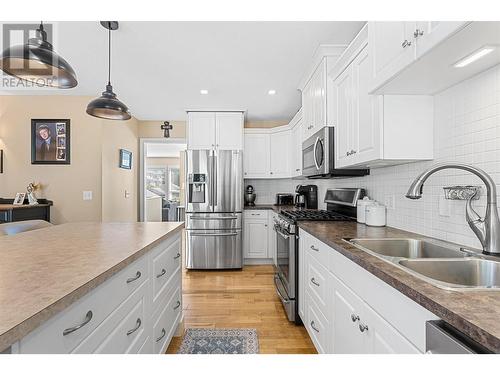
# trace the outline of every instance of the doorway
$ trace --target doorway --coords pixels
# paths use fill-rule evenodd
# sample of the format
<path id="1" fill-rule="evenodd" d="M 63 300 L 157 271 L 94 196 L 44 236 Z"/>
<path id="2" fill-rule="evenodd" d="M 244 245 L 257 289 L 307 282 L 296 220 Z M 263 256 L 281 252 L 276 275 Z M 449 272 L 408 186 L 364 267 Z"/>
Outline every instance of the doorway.
<path id="1" fill-rule="evenodd" d="M 146 222 L 184 221 L 184 161 L 183 154 L 187 146 L 185 138 L 158 138 L 146 139 L 142 138 L 140 141 L 140 153 L 141 157 L 140 170 L 140 208 L 139 213 L 141 222 Z"/>

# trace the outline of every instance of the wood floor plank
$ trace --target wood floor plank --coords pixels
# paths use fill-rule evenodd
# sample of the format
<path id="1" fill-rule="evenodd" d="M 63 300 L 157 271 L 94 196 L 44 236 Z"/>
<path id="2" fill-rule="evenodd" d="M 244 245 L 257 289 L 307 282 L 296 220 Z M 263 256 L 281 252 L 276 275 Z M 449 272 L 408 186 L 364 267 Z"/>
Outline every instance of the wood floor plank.
<path id="1" fill-rule="evenodd" d="M 184 324 L 185 328 L 255 328 L 258 332 L 260 348 L 260 353 L 267 354 L 308 354 L 317 353 L 304 327 L 289 322 L 274 288 L 274 269 L 270 264 L 261 266 L 247 266 L 241 271 L 183 271 L 183 302 Z M 166 353 L 176 353 L 182 341 L 182 337 L 173 337 Z"/>

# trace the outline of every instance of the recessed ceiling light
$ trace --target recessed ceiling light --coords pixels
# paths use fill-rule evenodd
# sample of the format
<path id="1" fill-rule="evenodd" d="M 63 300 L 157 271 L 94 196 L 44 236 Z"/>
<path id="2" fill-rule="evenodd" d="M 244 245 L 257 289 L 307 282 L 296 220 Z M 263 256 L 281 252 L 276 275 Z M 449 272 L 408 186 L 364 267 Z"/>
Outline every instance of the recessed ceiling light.
<path id="1" fill-rule="evenodd" d="M 276 90 L 271 89 L 271 90 L 268 91 L 268 95 L 275 95 L 276 94 Z"/>
<path id="2" fill-rule="evenodd" d="M 200 92 L 200 94 L 205 95 L 209 94 L 208 93 L 208 90 L 204 89 L 201 89 Z"/>
<path id="3" fill-rule="evenodd" d="M 474 52 L 463 58 L 454 64 L 454 67 L 459 68 L 464 67 L 485 56 L 492 52 L 495 48 L 491 46 L 483 46 L 478 50 Z"/>

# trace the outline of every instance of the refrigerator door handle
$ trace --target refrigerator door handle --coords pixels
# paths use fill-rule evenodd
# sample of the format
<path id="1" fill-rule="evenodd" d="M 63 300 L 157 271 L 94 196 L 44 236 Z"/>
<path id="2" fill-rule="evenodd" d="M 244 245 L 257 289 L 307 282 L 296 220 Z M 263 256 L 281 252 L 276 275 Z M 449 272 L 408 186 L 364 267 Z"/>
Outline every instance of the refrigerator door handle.
<path id="1" fill-rule="evenodd" d="M 218 193 L 217 189 L 218 179 L 217 173 L 218 175 L 217 164 L 217 156 L 215 151 L 214 150 L 213 163 L 213 180 L 214 182 L 213 187 L 214 185 L 213 194 L 213 205 L 214 207 L 217 206 L 217 197 Z"/>
<path id="2" fill-rule="evenodd" d="M 208 182 L 209 187 L 208 198 L 208 205 L 211 206 L 213 212 L 213 188 L 214 184 L 213 177 L 213 156 L 211 150 L 208 156 L 208 174 L 209 184 Z"/>

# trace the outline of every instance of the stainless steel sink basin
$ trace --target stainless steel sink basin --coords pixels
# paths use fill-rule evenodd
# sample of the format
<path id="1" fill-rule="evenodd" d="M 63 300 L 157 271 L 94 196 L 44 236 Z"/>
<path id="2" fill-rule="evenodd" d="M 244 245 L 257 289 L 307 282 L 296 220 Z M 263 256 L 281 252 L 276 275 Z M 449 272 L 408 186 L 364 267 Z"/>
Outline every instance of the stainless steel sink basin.
<path id="1" fill-rule="evenodd" d="M 473 288 L 477 289 L 492 288 L 500 288 L 500 262 L 490 260 L 475 258 L 467 258 L 465 259 L 444 259 L 422 260 L 400 260 L 398 264 L 407 269 L 431 283 L 438 286 L 453 289 L 460 288 Z"/>
<path id="2" fill-rule="evenodd" d="M 462 258 L 466 255 L 457 248 L 445 247 L 433 242 L 417 239 L 407 238 L 401 239 L 393 238 L 391 239 L 351 239 L 349 242 L 366 251 L 385 258 L 406 258 L 410 259 L 433 258 Z"/>

